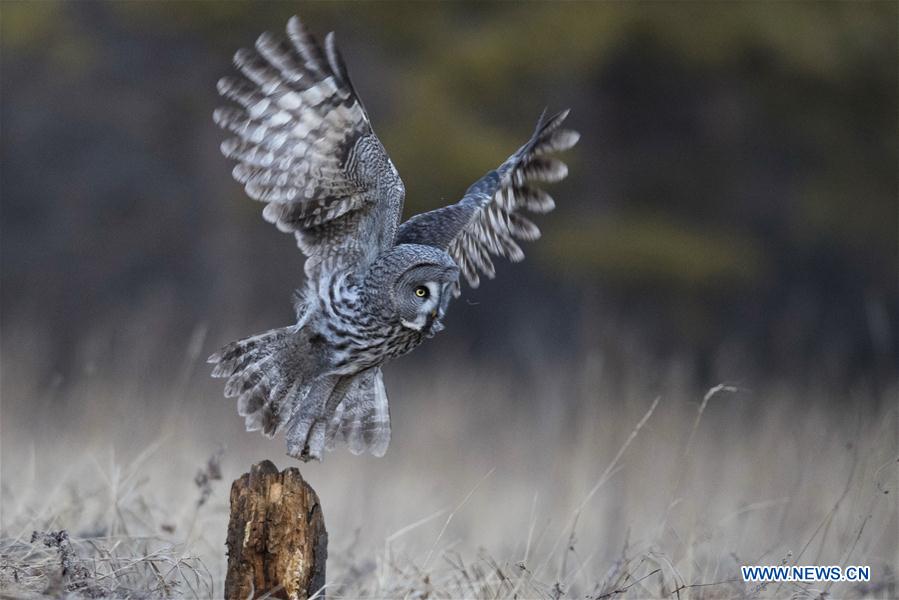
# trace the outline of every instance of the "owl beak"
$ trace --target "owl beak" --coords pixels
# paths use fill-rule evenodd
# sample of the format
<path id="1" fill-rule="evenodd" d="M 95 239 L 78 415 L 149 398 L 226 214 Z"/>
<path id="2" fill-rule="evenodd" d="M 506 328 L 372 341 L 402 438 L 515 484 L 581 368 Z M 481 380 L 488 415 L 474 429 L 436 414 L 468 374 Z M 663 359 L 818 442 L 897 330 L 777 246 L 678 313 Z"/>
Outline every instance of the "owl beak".
<path id="1" fill-rule="evenodd" d="M 439 321 L 434 321 L 432 325 L 429 330 L 429 337 L 433 337 L 436 334 L 442 331 L 446 327 Z"/>
<path id="2" fill-rule="evenodd" d="M 444 325 L 440 321 L 443 315 L 441 309 L 434 309 L 429 315 L 428 321 L 426 327 L 428 337 L 431 337 L 444 329 Z"/>

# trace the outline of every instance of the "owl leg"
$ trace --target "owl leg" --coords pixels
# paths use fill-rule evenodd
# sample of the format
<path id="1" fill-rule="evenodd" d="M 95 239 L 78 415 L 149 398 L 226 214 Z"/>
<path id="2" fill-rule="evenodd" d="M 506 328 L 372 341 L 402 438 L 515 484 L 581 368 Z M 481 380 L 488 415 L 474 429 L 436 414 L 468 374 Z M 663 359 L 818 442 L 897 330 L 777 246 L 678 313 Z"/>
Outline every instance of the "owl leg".
<path id="1" fill-rule="evenodd" d="M 340 401 L 346 393 L 352 378 L 335 375 L 326 375 L 315 380 L 294 414 L 290 416 L 289 428 L 286 435 L 288 455 L 306 462 L 313 459 L 321 460 L 326 443 L 327 427 Z"/>
<path id="2" fill-rule="evenodd" d="M 385 455 L 390 439 L 390 424 L 388 400 L 380 367 L 373 367 L 352 376 L 347 386 L 347 391 L 337 404 L 331 419 L 326 436 L 326 449 L 332 449 L 337 441 L 344 441 L 353 454 L 360 454 L 367 451 L 378 457 Z M 336 395 L 332 395 L 332 403 Z"/>

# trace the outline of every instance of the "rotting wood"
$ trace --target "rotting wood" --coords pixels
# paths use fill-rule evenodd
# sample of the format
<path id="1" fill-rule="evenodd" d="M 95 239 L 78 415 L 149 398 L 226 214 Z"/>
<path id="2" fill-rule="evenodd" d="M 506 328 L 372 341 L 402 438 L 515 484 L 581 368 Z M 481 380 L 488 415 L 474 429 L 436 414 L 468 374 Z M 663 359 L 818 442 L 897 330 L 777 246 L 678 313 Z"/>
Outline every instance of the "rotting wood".
<path id="1" fill-rule="evenodd" d="M 225 586 L 225 597 L 231 600 L 266 597 L 290 600 L 303 600 L 318 592 L 324 584 L 327 553 L 327 534 L 319 500 L 315 492 L 303 479 L 297 468 L 289 468 L 280 473 L 272 462 L 266 460 L 256 464 L 246 473 L 233 482 L 230 495 L 231 509 L 227 538 L 228 564 Z"/>

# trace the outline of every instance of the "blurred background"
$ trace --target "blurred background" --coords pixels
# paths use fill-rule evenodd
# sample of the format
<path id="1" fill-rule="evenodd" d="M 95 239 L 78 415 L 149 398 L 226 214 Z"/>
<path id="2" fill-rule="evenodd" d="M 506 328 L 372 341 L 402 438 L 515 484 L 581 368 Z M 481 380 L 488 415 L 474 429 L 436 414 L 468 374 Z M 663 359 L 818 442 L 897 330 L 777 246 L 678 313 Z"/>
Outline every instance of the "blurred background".
<path id="1" fill-rule="evenodd" d="M 897 339 L 897 6 L 893 3 L 680 4 L 489 4 L 148 2 L 6 3 L 3 8 L 3 150 L 2 321 L 6 340 L 22 326 L 46 338 L 41 367 L 67 376 L 104 351 L 81 348 L 86 335 L 106 329 L 118 336 L 139 315 L 151 315 L 154 335 L 179 344 L 199 322 L 209 326 L 212 347 L 226 338 L 289 322 L 291 290 L 301 282 L 302 263 L 291 238 L 270 228 L 230 175 L 231 166 L 217 151 L 224 136 L 211 121 L 217 78 L 231 72 L 230 57 L 264 30 L 277 30 L 298 10 L 319 35 L 334 29 L 377 130 L 407 184 L 406 216 L 457 200 L 468 185 L 525 141 L 541 109 L 572 107 L 571 126 L 583 132 L 582 143 L 569 155 L 571 178 L 552 189 L 560 209 L 538 221 L 545 234 L 522 265 L 503 265 L 496 279 L 454 304 L 447 333 L 421 351 L 515 362 L 534 355 L 578 355 L 586 345 L 600 347 L 611 359 L 637 347 L 655 357 L 687 357 L 698 378 L 711 382 L 773 376 L 801 380 L 824 377 L 832 385 L 881 382 L 896 373 Z"/>
<path id="2" fill-rule="evenodd" d="M 656 395 L 678 399 L 671 409 L 685 427 L 659 443 L 682 441 L 702 392 L 721 381 L 739 387 L 738 400 L 728 400 L 709 448 L 742 448 L 745 468 L 776 458 L 752 455 L 759 439 L 773 444 L 799 432 L 784 419 L 818 415 L 802 426 L 812 439 L 846 425 L 850 441 L 866 421 L 895 408 L 899 319 L 898 6 L 895 2 L 575 3 L 2 2 L 2 103 L 2 209 L 0 317 L 6 470 L 27 442 L 40 446 L 57 437 L 62 452 L 79 452 L 92 441 L 145 439 L 163 425 L 153 416 L 168 410 L 181 435 L 199 440 L 201 456 L 223 442 L 254 445 L 230 467 L 234 475 L 267 453 L 284 463 L 282 444 L 241 433 L 240 421 L 203 365 L 203 358 L 230 340 L 292 322 L 291 292 L 302 280 L 302 261 L 292 237 L 275 231 L 230 176 L 231 164 L 218 153 L 224 134 L 212 123 L 217 78 L 232 72 L 230 58 L 265 30 L 279 31 L 295 12 L 319 35 L 333 30 L 375 127 L 407 185 L 406 216 L 456 201 L 467 186 L 525 142 L 542 109 L 572 108 L 569 124 L 583 135 L 566 157 L 571 176 L 550 189 L 558 208 L 536 219 L 544 234 L 521 264 L 497 263 L 498 275 L 452 305 L 445 332 L 386 370 L 394 415 L 394 466 L 412 457 L 429 434 L 445 462 L 480 452 L 513 466 L 524 442 L 572 439 L 581 460 L 530 452 L 533 469 L 563 480 L 547 485 L 576 506 L 586 489 L 576 468 L 596 473 Z M 402 472 L 424 497 L 473 485 L 483 473 L 479 464 L 440 484 L 411 481 L 423 465 Z M 599 518 L 609 528 L 635 500 L 632 480 Z M 888 461 L 899 430 L 894 419 L 879 451 Z M 318 482 L 339 494 L 326 460 Z M 374 464 L 338 453 L 334 464 Z M 882 533 L 896 524 L 895 510 L 884 517 Z M 603 539 L 624 540 L 623 524 Z M 808 447 L 792 455 L 801 471 Z M 532 496 L 525 492 L 521 514 L 527 516 Z M 881 536 L 868 549 L 892 546 Z M 538 475 L 522 472 L 523 488 Z M 733 468 L 718 462 L 707 473 Z M 347 520 L 362 509 L 350 503 Z M 754 418 L 752 429 L 732 429 Z"/>

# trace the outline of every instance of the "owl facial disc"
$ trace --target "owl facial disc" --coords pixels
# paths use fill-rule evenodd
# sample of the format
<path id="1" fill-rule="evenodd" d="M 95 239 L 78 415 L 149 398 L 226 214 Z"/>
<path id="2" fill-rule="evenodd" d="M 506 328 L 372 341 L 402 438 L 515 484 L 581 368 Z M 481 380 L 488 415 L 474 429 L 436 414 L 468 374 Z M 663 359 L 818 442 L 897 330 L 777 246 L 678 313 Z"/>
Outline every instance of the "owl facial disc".
<path id="1" fill-rule="evenodd" d="M 426 281 L 416 287 L 415 297 L 418 302 L 414 307 L 415 313 L 414 318 L 400 318 L 403 326 L 416 331 L 430 330 L 435 322 L 442 318 L 446 307 L 442 301 L 448 284 L 434 281 Z"/>

